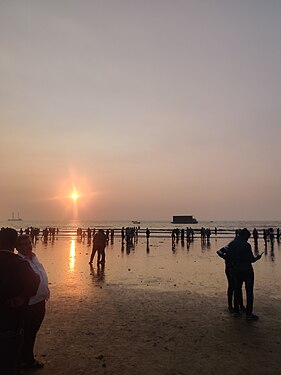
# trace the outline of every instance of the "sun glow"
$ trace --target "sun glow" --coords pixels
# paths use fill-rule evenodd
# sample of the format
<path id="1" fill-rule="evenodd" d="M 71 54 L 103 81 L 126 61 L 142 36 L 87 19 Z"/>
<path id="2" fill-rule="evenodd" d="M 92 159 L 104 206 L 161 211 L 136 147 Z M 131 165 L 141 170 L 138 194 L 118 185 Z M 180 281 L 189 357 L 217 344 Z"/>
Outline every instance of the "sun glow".
<path id="1" fill-rule="evenodd" d="M 75 201 L 79 198 L 79 196 L 77 192 L 73 191 L 70 197 L 71 197 L 72 200 Z"/>
<path id="2" fill-rule="evenodd" d="M 70 217 L 76 220 L 82 212 L 87 211 L 92 204 L 94 197 L 97 193 L 93 191 L 90 183 L 86 177 L 80 176 L 73 172 L 71 172 L 69 177 L 62 179 L 59 183 L 57 190 L 57 194 L 49 200 L 57 200 L 61 206 L 62 210 L 62 216 L 66 217 Z"/>

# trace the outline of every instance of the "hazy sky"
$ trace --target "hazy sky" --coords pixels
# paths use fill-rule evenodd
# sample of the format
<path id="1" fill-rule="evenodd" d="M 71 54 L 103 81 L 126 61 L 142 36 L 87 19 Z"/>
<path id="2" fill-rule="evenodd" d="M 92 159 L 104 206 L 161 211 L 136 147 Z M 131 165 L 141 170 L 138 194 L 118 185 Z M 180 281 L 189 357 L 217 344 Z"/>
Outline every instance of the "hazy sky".
<path id="1" fill-rule="evenodd" d="M 0 219 L 5 219 L 19 210 L 24 219 L 67 219 L 73 216 L 73 204 L 67 196 L 71 193 L 73 184 L 82 196 L 77 203 L 77 212 L 81 219 L 156 219 L 171 220 L 175 214 L 193 214 L 200 220 L 247 219 L 281 219 L 281 175 L 280 171 L 281 149 L 281 0 L 217 0 L 87 0 L 0 0 L 0 89 L 1 159 Z"/>

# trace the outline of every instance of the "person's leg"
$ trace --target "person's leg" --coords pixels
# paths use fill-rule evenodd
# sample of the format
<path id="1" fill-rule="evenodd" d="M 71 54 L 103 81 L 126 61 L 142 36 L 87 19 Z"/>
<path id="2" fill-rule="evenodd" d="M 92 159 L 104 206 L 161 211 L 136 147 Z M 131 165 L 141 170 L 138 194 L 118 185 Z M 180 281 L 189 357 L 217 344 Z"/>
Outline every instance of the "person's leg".
<path id="1" fill-rule="evenodd" d="M 246 313 L 247 315 L 251 315 L 253 310 L 253 301 L 254 297 L 253 293 L 254 283 L 254 274 L 253 270 L 250 270 L 245 272 L 245 285 L 247 300 Z"/>
<path id="2" fill-rule="evenodd" d="M 28 306 L 25 317 L 24 330 L 24 342 L 22 352 L 22 361 L 24 365 L 28 366 L 32 366 L 35 360 L 33 351 L 37 333 L 39 330 L 44 318 L 45 314 L 45 301 L 32 305 Z"/>
<path id="3" fill-rule="evenodd" d="M 233 309 L 233 304 L 234 286 L 234 281 L 232 271 L 230 268 L 226 268 L 225 271 L 226 276 L 228 281 L 227 295 L 228 303 L 228 308 L 231 312 Z"/>
<path id="4" fill-rule="evenodd" d="M 101 252 L 101 264 L 104 264 L 105 262 L 105 250 L 104 248 Z"/>
<path id="5" fill-rule="evenodd" d="M 233 276 L 234 284 L 234 309 L 235 313 L 239 314 L 239 306 L 241 302 L 242 294 L 242 285 L 244 280 L 243 279 L 243 274 L 240 272 L 234 272 Z"/>
<path id="6" fill-rule="evenodd" d="M 23 341 L 23 329 L 16 329 L 10 331 L 0 332 L 0 374 L 11 375 L 18 375 L 20 372 L 20 357 Z"/>
<path id="7" fill-rule="evenodd" d="M 93 262 L 94 257 L 96 252 L 96 248 L 95 250 L 94 247 L 93 247 L 90 258 L 90 262 L 88 263 L 92 264 Z"/>

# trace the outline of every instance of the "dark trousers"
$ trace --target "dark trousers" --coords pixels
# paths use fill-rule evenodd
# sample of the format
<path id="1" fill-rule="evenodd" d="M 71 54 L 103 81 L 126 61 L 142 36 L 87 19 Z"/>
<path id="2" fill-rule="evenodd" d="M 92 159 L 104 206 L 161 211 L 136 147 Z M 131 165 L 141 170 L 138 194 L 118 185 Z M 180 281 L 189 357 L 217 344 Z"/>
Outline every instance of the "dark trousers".
<path id="1" fill-rule="evenodd" d="M 225 268 L 225 272 L 228 282 L 227 294 L 228 304 L 228 308 L 231 309 L 233 308 L 233 304 L 235 287 L 235 283 L 234 279 L 233 270 L 231 267 L 227 267 Z M 243 299 L 242 290 L 241 292 L 241 299 L 239 303 L 239 306 L 242 307 L 243 305 Z"/>
<path id="2" fill-rule="evenodd" d="M 26 311 L 24 323 L 24 341 L 22 351 L 22 362 L 25 364 L 32 364 L 35 360 L 33 351 L 36 337 L 37 333 L 39 330 L 44 318 L 45 314 L 45 300 L 33 305 L 29 305 Z"/>
<path id="3" fill-rule="evenodd" d="M 105 262 L 105 251 L 104 249 L 102 250 L 98 250 L 98 263 L 100 263 L 104 264 Z"/>
<path id="4" fill-rule="evenodd" d="M 93 248 L 91 254 L 90 259 L 90 263 L 92 263 L 97 250 Z"/>
<path id="5" fill-rule="evenodd" d="M 235 285 L 234 296 L 234 306 L 235 312 L 239 312 L 239 306 L 242 296 L 242 288 L 243 282 L 245 283 L 246 295 L 247 303 L 246 307 L 246 311 L 247 315 L 251 314 L 253 310 L 253 303 L 254 295 L 253 297 L 254 277 L 254 272 L 251 268 L 250 270 L 244 271 L 235 271 L 234 274 L 234 281 Z"/>
<path id="6" fill-rule="evenodd" d="M 98 256 L 97 263 L 105 263 L 105 249 L 99 249 L 95 248 L 95 250 L 93 247 L 92 252 L 90 258 L 90 263 L 92 263 L 95 255 L 96 253 L 97 252 L 98 252 Z"/>
<path id="7" fill-rule="evenodd" d="M 233 272 L 232 270 L 228 268 L 228 270 L 226 267 L 225 272 L 228 281 L 227 296 L 228 302 L 228 306 L 229 308 L 233 308 L 233 303 L 234 287 L 234 283 Z"/>
<path id="8" fill-rule="evenodd" d="M 17 329 L 13 330 L 0 332 L 0 374 L 7 375 L 18 375 L 20 372 L 20 355 L 22 347 L 23 341 L 23 329 Z"/>

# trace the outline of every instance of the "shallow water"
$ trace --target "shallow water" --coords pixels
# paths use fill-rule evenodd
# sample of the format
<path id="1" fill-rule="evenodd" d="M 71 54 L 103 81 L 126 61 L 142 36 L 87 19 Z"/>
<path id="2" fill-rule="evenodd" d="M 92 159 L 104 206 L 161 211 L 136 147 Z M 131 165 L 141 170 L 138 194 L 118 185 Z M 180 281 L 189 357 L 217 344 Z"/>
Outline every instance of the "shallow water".
<path id="1" fill-rule="evenodd" d="M 228 239 L 218 238 L 212 238 L 209 244 L 202 244 L 200 239 L 195 239 L 188 247 L 186 242 L 177 242 L 173 248 L 171 239 L 165 238 L 151 238 L 148 248 L 145 238 L 140 238 L 130 250 L 121 244 L 120 238 L 115 238 L 114 243 L 109 243 L 106 252 L 106 263 L 104 268 L 98 267 L 94 258 L 93 268 L 88 264 L 92 246 L 86 240 L 81 240 L 75 236 L 66 238 L 59 237 L 44 244 L 40 239 L 36 244 L 34 250 L 49 275 L 50 289 L 68 296 L 86 296 L 90 293 L 97 293 L 100 288 L 112 288 L 117 287 L 141 289 L 145 291 L 152 290 L 166 291 L 183 290 L 204 295 L 212 296 L 225 294 L 226 280 L 224 273 L 224 261 L 216 255 L 216 250 L 227 244 Z M 276 240 L 273 250 L 268 246 L 262 259 L 254 264 L 255 274 L 255 284 L 256 298 L 263 297 L 281 300 L 280 285 L 281 281 L 280 246 Z M 264 243 L 260 239 L 259 246 L 260 252 L 265 250 Z"/>
<path id="2" fill-rule="evenodd" d="M 201 221 L 197 224 L 173 224 L 168 221 L 141 221 L 140 228 L 141 226 L 140 234 L 144 237 L 146 228 L 150 228 L 152 237 L 170 237 L 172 229 L 177 227 L 180 229 L 185 228 L 188 226 L 193 228 L 197 234 L 201 227 L 210 228 L 214 234 L 214 228 L 217 227 L 218 231 L 218 237 L 232 238 L 234 234 L 235 229 L 247 227 L 251 231 L 255 228 L 257 228 L 261 236 L 262 233 L 262 229 L 271 227 L 275 229 L 275 233 L 277 227 L 281 228 L 281 221 Z M 28 227 L 39 227 L 41 230 L 46 227 L 52 227 L 59 228 L 59 233 L 60 237 L 68 237 L 76 234 L 76 230 L 79 226 L 85 230 L 88 228 L 112 228 L 116 229 L 116 234 L 120 236 L 120 230 L 123 226 L 126 227 L 136 226 L 130 221 L 83 221 L 77 220 L 55 221 L 25 220 L 20 222 L 0 221 L 0 227 L 12 227 L 18 230 L 22 227 L 24 229 Z"/>

